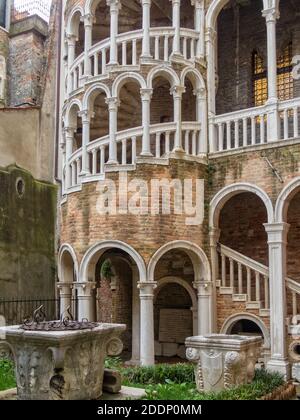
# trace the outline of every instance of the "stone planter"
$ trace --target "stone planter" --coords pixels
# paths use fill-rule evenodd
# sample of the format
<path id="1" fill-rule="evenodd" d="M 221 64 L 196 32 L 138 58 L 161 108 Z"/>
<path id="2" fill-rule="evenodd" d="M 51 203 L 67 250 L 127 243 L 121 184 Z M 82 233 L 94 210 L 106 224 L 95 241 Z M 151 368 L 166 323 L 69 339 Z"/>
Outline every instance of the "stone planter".
<path id="1" fill-rule="evenodd" d="M 102 394 L 104 367 L 104 360 L 107 355 L 114 356 L 121 353 L 123 346 L 119 338 L 122 332 L 126 329 L 126 325 L 98 324 L 92 329 L 69 331 L 25 331 L 17 327 L 11 327 L 0 329 L 0 336 L 6 336 L 3 342 L 8 346 L 13 354 L 16 365 L 16 371 L 18 394 L 18 400 L 97 400 Z"/>
<path id="2" fill-rule="evenodd" d="M 263 341 L 261 337 L 252 337 L 233 335 L 213 335 L 193 337 L 186 339 L 187 355 L 187 359 L 195 363 L 195 373 L 197 388 L 199 392 L 206 391 L 219 391 L 225 389 L 252 382 L 255 374 L 255 364 L 260 353 Z"/>

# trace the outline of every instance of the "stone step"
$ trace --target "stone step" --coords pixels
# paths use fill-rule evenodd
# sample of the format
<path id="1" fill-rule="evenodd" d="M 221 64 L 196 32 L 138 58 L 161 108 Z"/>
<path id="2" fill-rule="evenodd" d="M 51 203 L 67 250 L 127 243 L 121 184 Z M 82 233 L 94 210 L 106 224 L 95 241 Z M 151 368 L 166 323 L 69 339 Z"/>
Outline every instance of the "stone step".
<path id="1" fill-rule="evenodd" d="M 220 287 L 220 294 L 223 295 L 233 295 L 233 288 L 227 287 Z"/>
<path id="2" fill-rule="evenodd" d="M 234 294 L 233 297 L 233 301 L 236 302 L 246 302 L 247 300 L 247 295 L 245 294 Z"/>
<path id="3" fill-rule="evenodd" d="M 261 317 L 270 317 L 270 309 L 260 309 L 259 314 Z"/>
<path id="4" fill-rule="evenodd" d="M 248 301 L 246 304 L 246 309 L 250 309 L 248 310 L 255 309 L 261 309 L 261 302 L 259 301 Z"/>

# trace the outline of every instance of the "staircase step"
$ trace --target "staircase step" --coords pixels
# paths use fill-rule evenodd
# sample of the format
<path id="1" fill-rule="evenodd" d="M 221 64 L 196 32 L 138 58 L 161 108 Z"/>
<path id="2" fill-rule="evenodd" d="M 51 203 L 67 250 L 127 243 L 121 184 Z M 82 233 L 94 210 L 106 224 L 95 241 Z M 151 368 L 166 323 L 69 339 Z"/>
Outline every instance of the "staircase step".
<path id="1" fill-rule="evenodd" d="M 220 287 L 220 294 L 223 295 L 233 295 L 233 288 L 229 287 Z"/>
<path id="2" fill-rule="evenodd" d="M 270 317 L 270 309 L 260 309 L 259 314 L 261 317 Z"/>
<path id="3" fill-rule="evenodd" d="M 246 308 L 249 309 L 261 309 L 261 302 L 259 301 L 248 301 L 246 305 Z"/>
<path id="4" fill-rule="evenodd" d="M 245 294 L 234 294 L 233 297 L 233 301 L 236 302 L 246 302 L 247 300 L 247 295 Z"/>

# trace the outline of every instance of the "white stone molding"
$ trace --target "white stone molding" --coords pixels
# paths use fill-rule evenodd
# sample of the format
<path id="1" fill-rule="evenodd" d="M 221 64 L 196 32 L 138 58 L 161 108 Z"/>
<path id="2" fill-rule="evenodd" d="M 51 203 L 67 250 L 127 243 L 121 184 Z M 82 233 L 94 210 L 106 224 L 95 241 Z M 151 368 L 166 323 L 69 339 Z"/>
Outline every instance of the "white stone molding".
<path id="1" fill-rule="evenodd" d="M 221 334 L 231 334 L 231 329 L 235 323 L 236 324 L 239 321 L 244 320 L 248 320 L 253 322 L 258 325 L 258 326 L 261 330 L 264 338 L 264 343 L 263 348 L 267 350 L 270 349 L 271 344 L 270 337 L 270 333 L 268 329 L 262 320 L 257 315 L 241 312 L 233 315 L 232 315 L 226 319 L 221 328 L 220 333 Z"/>
<path id="2" fill-rule="evenodd" d="M 112 88 L 112 97 L 116 97 L 119 98 L 121 89 L 126 83 L 131 81 L 135 81 L 139 84 L 141 89 L 147 89 L 147 85 L 145 80 L 140 74 L 133 72 L 125 72 L 127 73 L 120 74 L 114 81 Z M 153 87 L 148 86 L 149 90 Z"/>
<path id="3" fill-rule="evenodd" d="M 147 87 L 150 89 L 154 88 L 153 87 L 153 81 L 156 77 L 160 76 L 164 78 L 170 82 L 171 88 L 176 85 L 180 85 L 180 81 L 179 77 L 173 68 L 167 65 L 162 64 L 151 69 L 149 73 L 148 72 L 147 83 Z"/>
<path id="4" fill-rule="evenodd" d="M 236 183 L 225 187 L 217 193 L 210 203 L 210 218 L 209 224 L 210 228 L 218 228 L 219 224 L 219 216 L 222 209 L 227 201 L 234 196 L 244 192 L 249 192 L 254 194 L 258 196 L 262 201 L 266 208 L 268 216 L 268 223 L 272 223 L 274 218 L 274 214 L 273 205 L 271 200 L 267 193 L 259 187 L 255 185 L 248 183 Z"/>
<path id="5" fill-rule="evenodd" d="M 94 279 L 94 266 L 97 262 L 102 254 L 107 251 L 111 249 L 117 249 L 121 250 L 125 252 L 130 256 L 137 266 L 139 271 L 139 282 L 143 282 L 147 281 L 147 275 L 145 262 L 138 252 L 132 247 L 124 242 L 111 240 L 112 241 L 101 241 L 91 246 L 85 254 L 81 262 L 79 273 L 79 281 L 83 283 L 95 280 Z"/>
<path id="6" fill-rule="evenodd" d="M 148 276 L 148 281 L 154 282 L 154 275 L 157 264 L 162 257 L 168 252 L 172 250 L 181 250 L 187 253 L 191 259 L 193 264 L 194 269 L 195 281 L 199 281 L 204 280 L 207 282 L 211 282 L 211 271 L 209 261 L 204 251 L 197 245 L 191 242 L 187 241 L 178 240 L 178 241 L 169 242 L 156 251 L 149 261 L 147 270 Z"/>
<path id="7" fill-rule="evenodd" d="M 110 99 L 111 96 L 109 88 L 105 84 L 101 83 L 97 83 L 93 84 L 85 91 L 84 96 L 82 102 L 82 108 L 86 110 L 91 110 L 91 102 L 93 102 L 99 93 L 105 93 L 106 97 Z"/>
<path id="8" fill-rule="evenodd" d="M 288 209 L 290 202 L 293 198 L 300 190 L 300 177 L 296 177 L 290 182 L 286 185 L 279 195 L 276 203 L 275 210 L 275 222 L 279 223 L 286 222 L 287 220 L 287 215 Z"/>

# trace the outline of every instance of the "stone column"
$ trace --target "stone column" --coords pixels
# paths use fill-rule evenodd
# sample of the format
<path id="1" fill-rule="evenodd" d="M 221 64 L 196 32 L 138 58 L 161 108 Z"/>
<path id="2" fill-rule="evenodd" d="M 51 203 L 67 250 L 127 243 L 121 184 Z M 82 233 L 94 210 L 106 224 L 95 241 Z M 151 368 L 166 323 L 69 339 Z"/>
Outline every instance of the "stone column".
<path id="1" fill-rule="evenodd" d="M 216 31 L 209 27 L 206 33 L 205 37 L 206 43 L 207 67 L 207 75 L 208 97 L 208 106 L 209 128 L 209 136 L 210 152 L 213 152 L 217 150 L 217 142 L 216 131 L 214 123 L 214 120 L 216 112 L 216 102 L 215 104 L 216 96 L 216 64 L 215 55 Z"/>
<path id="2" fill-rule="evenodd" d="M 66 189 L 68 189 L 72 186 L 71 171 L 71 167 L 69 164 L 69 160 L 73 152 L 73 148 L 74 136 L 75 129 L 70 127 L 69 127 L 65 129 L 65 133 L 66 151 L 66 179 L 65 184 Z"/>
<path id="3" fill-rule="evenodd" d="M 133 282 L 132 283 L 132 353 L 131 364 L 136 365 L 140 365 L 140 304 L 138 284 L 139 280 L 139 273 L 138 269 L 135 265 L 132 269 Z"/>
<path id="4" fill-rule="evenodd" d="M 195 30 L 200 33 L 199 34 L 199 39 L 197 43 L 197 58 L 199 58 L 204 59 L 205 55 L 205 7 L 204 0 L 192 0 L 192 4 L 195 8 Z"/>
<path id="5" fill-rule="evenodd" d="M 138 286 L 140 290 L 140 307 L 141 311 L 140 320 L 140 357 L 142 366 L 150 366 L 155 364 L 155 358 L 154 335 L 154 311 L 153 306 L 154 294 L 154 290 L 157 285 L 155 282 L 140 282 Z"/>
<path id="6" fill-rule="evenodd" d="M 198 153 L 201 155 L 207 154 L 208 150 L 208 143 L 207 138 L 208 134 L 207 119 L 207 105 L 206 90 L 203 88 L 199 88 L 201 89 L 197 89 L 194 93 L 196 95 L 197 103 L 197 120 L 201 125 L 201 129 L 199 139 L 199 144 Z"/>
<path id="7" fill-rule="evenodd" d="M 118 65 L 118 52 L 117 43 L 118 27 L 118 23 L 119 11 L 121 7 L 121 3 L 120 0 L 107 0 L 107 4 L 110 8 L 110 60 L 109 65 L 112 66 Z"/>
<path id="8" fill-rule="evenodd" d="M 174 122 L 175 120 L 177 126 L 176 128 L 175 141 L 174 148 L 174 152 L 184 153 L 184 151 L 182 147 L 182 96 L 185 91 L 185 87 L 180 86 L 176 86 L 172 89 L 171 90 L 171 94 L 173 94 L 174 104 Z"/>
<path id="9" fill-rule="evenodd" d="M 61 158 L 62 176 L 62 195 L 66 194 L 65 193 L 66 187 L 66 172 L 65 174 L 66 168 L 66 143 L 64 138 L 63 138 L 60 143 L 61 153 Z"/>
<path id="10" fill-rule="evenodd" d="M 211 255 L 212 277 L 212 284 L 213 282 L 212 291 L 212 307 L 213 305 L 212 313 L 213 317 L 212 322 L 213 331 L 217 331 L 217 300 L 216 283 L 218 279 L 219 265 L 219 259 L 217 249 L 218 244 L 220 236 L 220 230 L 216 228 L 211 228 L 209 236 L 210 236 L 210 249 Z"/>
<path id="11" fill-rule="evenodd" d="M 172 1 L 172 5 L 173 13 L 172 11 L 173 16 L 172 20 L 174 20 L 172 24 L 175 31 L 173 43 L 173 49 L 172 56 L 178 56 L 182 57 L 181 51 L 180 48 L 180 23 L 181 25 L 180 18 L 180 0 L 169 0 Z"/>
<path id="12" fill-rule="evenodd" d="M 82 166 L 80 176 L 85 176 L 90 173 L 89 168 L 89 162 L 87 148 L 88 145 L 90 140 L 90 123 L 91 119 L 90 114 L 88 110 L 85 110 L 80 113 L 80 115 L 82 119 Z"/>
<path id="13" fill-rule="evenodd" d="M 142 50 L 142 54 L 141 58 L 143 59 L 147 59 L 152 58 L 150 51 L 150 35 L 151 19 L 150 15 L 151 5 L 151 0 L 141 0 L 141 2 L 143 10 L 143 35 Z"/>
<path id="14" fill-rule="evenodd" d="M 61 315 L 65 313 L 69 307 L 72 309 L 71 307 L 72 293 L 73 284 L 71 283 L 59 282 L 57 286 L 59 291 L 60 301 L 60 313 Z"/>
<path id="15" fill-rule="evenodd" d="M 117 123 L 117 116 L 119 104 L 120 104 L 118 98 L 114 97 L 112 98 L 107 98 L 106 101 L 109 111 L 109 131 L 110 135 L 109 154 L 109 160 L 107 164 L 114 165 L 118 164 L 117 159 L 117 147 L 116 143 Z"/>
<path id="16" fill-rule="evenodd" d="M 263 10 L 263 15 L 266 19 L 267 33 L 267 41 L 268 63 L 268 95 L 267 108 L 268 119 L 267 123 L 268 127 L 267 135 L 268 137 L 268 141 L 275 141 L 279 139 L 279 124 L 278 105 L 277 82 L 277 62 L 276 39 L 276 22 L 279 17 L 279 12 L 276 8 L 272 7 L 272 8 Z"/>
<path id="17" fill-rule="evenodd" d="M 270 294 L 271 341 L 271 358 L 267 366 L 270 371 L 277 371 L 284 375 L 287 380 L 290 378 L 290 374 L 287 350 L 286 311 L 286 253 L 287 237 L 289 226 L 285 223 L 274 223 L 272 224 L 266 224 L 265 228 L 268 235 L 269 255 L 269 272 Z"/>
<path id="18" fill-rule="evenodd" d="M 67 35 L 67 39 L 68 57 L 68 72 L 67 89 L 69 95 L 72 92 L 73 88 L 71 75 L 70 71 L 75 59 L 76 35 L 69 35 L 71 34 Z"/>
<path id="19" fill-rule="evenodd" d="M 84 69 L 84 76 L 87 77 L 91 76 L 91 61 L 89 56 L 89 52 L 92 45 L 92 36 L 93 18 L 93 14 L 89 14 L 84 16 L 85 37 L 84 56 L 85 60 Z"/>
<path id="20" fill-rule="evenodd" d="M 93 300 L 93 291 L 97 285 L 92 282 L 87 282 L 85 283 L 76 283 L 73 285 L 77 288 L 78 308 L 78 320 L 81 321 L 84 319 L 86 319 L 91 322 L 95 322 L 95 303 Z"/>
<path id="21" fill-rule="evenodd" d="M 201 281 L 196 281 L 193 285 L 197 291 L 198 301 L 198 335 L 206 335 L 212 333 L 212 320 L 213 316 L 212 311 L 213 308 L 212 303 L 212 283 L 204 280 L 199 280 Z"/>
<path id="22" fill-rule="evenodd" d="M 150 145 L 150 107 L 153 90 L 151 89 L 140 89 L 142 104 L 142 118 L 143 132 L 142 149 L 141 156 L 152 156 Z"/>

